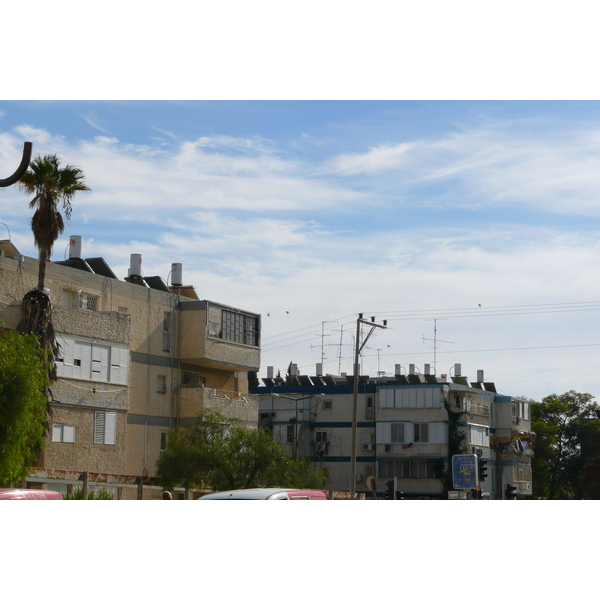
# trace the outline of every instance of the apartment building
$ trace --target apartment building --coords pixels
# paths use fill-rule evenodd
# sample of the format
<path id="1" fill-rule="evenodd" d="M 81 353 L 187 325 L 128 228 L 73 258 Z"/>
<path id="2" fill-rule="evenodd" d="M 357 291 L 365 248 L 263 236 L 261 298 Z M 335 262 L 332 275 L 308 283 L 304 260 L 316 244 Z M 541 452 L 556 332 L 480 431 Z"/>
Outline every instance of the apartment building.
<path id="1" fill-rule="evenodd" d="M 431 375 L 429 365 L 425 365 L 423 375 L 411 364 L 406 375 L 398 364 L 394 377 L 359 376 L 357 401 L 355 491 L 368 493 L 367 480 L 374 478 L 379 497 L 383 497 L 387 482 L 397 477 L 398 489 L 406 499 L 474 498 L 471 490 L 453 490 L 451 465 L 453 454 L 475 454 L 487 462 L 487 476 L 481 485 L 481 497 L 487 499 L 504 499 L 507 485 L 515 486 L 518 496 L 531 496 L 531 435 L 529 403 L 525 400 L 499 395 L 493 383 L 484 381 L 483 372 L 478 372 L 477 381 L 471 382 L 461 375 L 461 364 L 455 364 L 452 377 Z M 249 390 L 259 399 L 259 426 L 267 428 L 296 455 L 309 457 L 316 466 L 328 470 L 328 489 L 350 490 L 353 389 L 353 377 L 321 375 L 321 365 L 317 365 L 317 376 L 300 375 L 294 365 L 288 378 L 273 377 L 271 368 L 262 384 Z"/>
<path id="2" fill-rule="evenodd" d="M 56 489 L 85 480 L 115 488 L 121 498 L 159 498 L 160 490 L 153 481 L 156 461 L 166 446 L 170 426 L 181 425 L 204 409 L 214 409 L 251 427 L 257 427 L 259 404 L 248 396 L 249 376 L 258 372 L 260 361 L 260 315 L 215 302 L 199 299 L 194 288 L 182 284 L 182 265 L 174 262 L 168 285 L 160 276 L 144 276 L 141 255 L 131 255 L 129 274 L 125 281 L 120 281 L 102 258 L 83 258 L 82 239 L 72 235 L 69 259 L 47 264 L 46 291 L 52 300 L 53 320 L 61 352 L 57 365 L 58 380 L 52 387 L 51 430 L 38 466 L 28 478 L 28 485 L 48 485 Z M 15 329 L 18 323 L 22 297 L 37 283 L 38 259 L 22 256 L 9 239 L 0 242 L 0 319 L 6 328 Z"/>

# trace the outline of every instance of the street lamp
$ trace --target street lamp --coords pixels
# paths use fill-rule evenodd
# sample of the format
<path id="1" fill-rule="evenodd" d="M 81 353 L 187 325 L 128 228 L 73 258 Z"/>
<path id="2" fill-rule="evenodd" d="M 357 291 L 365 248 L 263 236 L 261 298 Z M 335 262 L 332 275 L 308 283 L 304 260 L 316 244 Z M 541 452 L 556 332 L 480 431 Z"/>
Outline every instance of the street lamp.
<path id="1" fill-rule="evenodd" d="M 298 402 L 304 400 L 323 397 L 326 394 L 320 393 L 321 394 L 304 395 L 299 398 L 283 395 L 271 392 L 271 397 L 280 398 L 291 400 L 295 402 L 295 421 L 294 425 L 295 431 L 292 457 L 295 459 L 297 458 L 297 452 L 300 439 L 298 424 Z"/>

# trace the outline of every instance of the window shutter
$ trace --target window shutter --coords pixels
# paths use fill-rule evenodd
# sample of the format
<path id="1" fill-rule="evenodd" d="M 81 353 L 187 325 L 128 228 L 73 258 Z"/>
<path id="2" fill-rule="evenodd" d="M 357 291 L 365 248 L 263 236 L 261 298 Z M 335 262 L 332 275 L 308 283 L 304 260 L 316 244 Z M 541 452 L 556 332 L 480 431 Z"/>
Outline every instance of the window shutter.
<path id="1" fill-rule="evenodd" d="M 75 426 L 71 425 L 63 425 L 63 439 L 62 441 L 66 443 L 74 443 L 75 441 Z"/>
<path id="2" fill-rule="evenodd" d="M 95 412 L 94 437 L 94 444 L 104 444 L 105 430 L 105 414 L 107 413 L 101 412 Z"/>
<path id="3" fill-rule="evenodd" d="M 109 347 L 93 344 L 91 350 L 92 357 L 91 368 L 91 379 L 94 381 L 108 381 Z"/>
<path id="4" fill-rule="evenodd" d="M 116 412 L 106 412 L 105 415 L 105 436 L 104 443 L 110 445 L 116 445 Z"/>
<path id="5" fill-rule="evenodd" d="M 52 442 L 61 442 L 62 440 L 62 425 L 61 425 L 53 424 Z"/>
<path id="6" fill-rule="evenodd" d="M 73 376 L 80 379 L 85 379 L 89 380 L 91 376 L 91 344 L 89 343 L 79 341 L 75 341 L 74 346 L 74 359 Z M 78 363 L 74 362 L 78 360 Z"/>
<path id="7" fill-rule="evenodd" d="M 378 422 L 376 425 L 377 442 L 381 444 L 391 444 L 391 423 L 382 422 Z"/>

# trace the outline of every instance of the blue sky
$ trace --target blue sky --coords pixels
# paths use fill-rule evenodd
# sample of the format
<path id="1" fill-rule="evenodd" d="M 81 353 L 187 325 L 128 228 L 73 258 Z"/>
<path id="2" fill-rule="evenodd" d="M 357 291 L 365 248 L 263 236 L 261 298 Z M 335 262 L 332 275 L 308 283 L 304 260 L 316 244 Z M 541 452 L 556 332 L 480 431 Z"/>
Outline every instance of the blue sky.
<path id="1" fill-rule="evenodd" d="M 600 106 L 597 102 L 513 101 L 97 101 L 0 101 L 0 163 L 6 177 L 19 162 L 24 140 L 34 142 L 34 153 L 54 152 L 84 170 L 92 192 L 75 197 L 72 218 L 55 248 L 54 260 L 62 260 L 70 234 L 84 236 L 84 256 L 104 256 L 120 279 L 126 275 L 130 253 L 142 253 L 145 274 L 168 277 L 171 262 L 183 262 L 184 283 L 194 285 L 201 297 L 263 314 L 262 376 L 270 364 L 284 373 L 291 360 L 309 375 L 324 356 L 326 373 L 350 372 L 356 313 L 388 320 L 389 329 L 371 338 L 364 352 L 363 371 L 372 375 L 413 363 L 421 370 L 434 360 L 433 319 L 437 319 L 437 373 L 449 373 L 456 362 L 473 381 L 479 368 L 504 393 L 538 398 L 572 389 L 600 395 L 596 374 L 600 350 L 596 321 L 600 302 L 600 286 L 595 275 L 600 255 L 598 229 L 600 214 Z M 0 217 L 20 251 L 35 256 L 26 197 L 11 187 L 2 192 Z"/>

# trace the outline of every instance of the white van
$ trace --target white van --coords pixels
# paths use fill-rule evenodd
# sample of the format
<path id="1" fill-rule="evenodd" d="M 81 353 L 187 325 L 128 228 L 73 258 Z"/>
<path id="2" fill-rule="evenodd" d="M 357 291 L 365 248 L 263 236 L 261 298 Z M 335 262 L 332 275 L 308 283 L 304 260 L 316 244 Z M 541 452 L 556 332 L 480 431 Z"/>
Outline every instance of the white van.
<path id="1" fill-rule="evenodd" d="M 245 489 L 228 491 L 209 494 L 199 497 L 198 500 L 327 500 L 325 493 L 321 491 L 274 488 L 256 488 L 252 489 Z"/>

